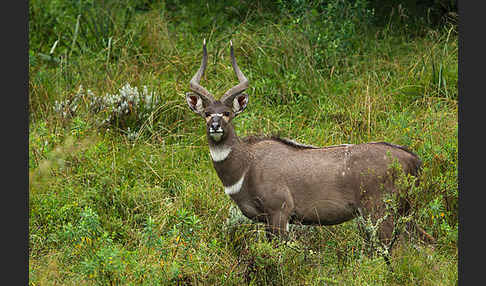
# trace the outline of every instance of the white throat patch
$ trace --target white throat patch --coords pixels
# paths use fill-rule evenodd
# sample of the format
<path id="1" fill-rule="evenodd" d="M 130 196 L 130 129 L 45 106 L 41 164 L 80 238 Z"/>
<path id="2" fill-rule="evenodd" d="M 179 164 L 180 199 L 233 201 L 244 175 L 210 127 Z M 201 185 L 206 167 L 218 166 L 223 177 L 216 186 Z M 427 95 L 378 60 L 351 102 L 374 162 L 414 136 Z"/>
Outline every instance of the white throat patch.
<path id="1" fill-rule="evenodd" d="M 228 156 L 231 151 L 231 147 L 225 146 L 224 145 L 221 147 L 215 147 L 209 146 L 210 154 L 214 162 L 219 162 L 225 160 Z"/>
<path id="2" fill-rule="evenodd" d="M 230 186 L 224 186 L 224 190 L 227 195 L 231 195 L 239 193 L 243 184 L 246 172 L 245 172 L 239 180 L 234 184 Z"/>

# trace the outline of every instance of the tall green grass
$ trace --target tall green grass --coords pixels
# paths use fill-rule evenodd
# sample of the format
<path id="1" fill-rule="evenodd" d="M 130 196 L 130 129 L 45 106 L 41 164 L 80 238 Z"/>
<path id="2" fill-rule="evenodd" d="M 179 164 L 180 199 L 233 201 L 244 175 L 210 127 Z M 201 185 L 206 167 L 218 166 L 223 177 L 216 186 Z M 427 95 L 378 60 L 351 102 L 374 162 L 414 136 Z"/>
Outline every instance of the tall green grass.
<path id="1" fill-rule="evenodd" d="M 394 14 L 381 23 L 367 1 L 311 1 L 300 7 L 300 1 L 250 2 L 232 1 L 232 7 L 213 1 L 203 2 L 167 1 L 103 2 L 112 8 L 109 17 L 97 1 L 80 1 L 68 8 L 68 1 L 30 1 L 29 102 L 29 278 L 32 285 L 71 284 L 166 285 L 182 284 L 203 285 L 456 285 L 457 279 L 458 188 L 457 183 L 457 33 L 454 25 L 431 26 L 424 20 L 405 21 Z M 306 144 L 321 145 L 383 141 L 409 146 L 424 161 L 420 185 L 411 196 L 415 220 L 438 241 L 435 245 L 426 245 L 413 238 L 404 239 L 392 255 L 392 273 L 379 255 L 367 255 L 366 246 L 353 221 L 336 226 L 291 228 L 293 240 L 288 244 L 265 241 L 262 226 L 245 221 L 238 212 L 229 211 L 233 204 L 224 193 L 210 162 L 203 122 L 187 109 L 184 97 L 190 79 L 200 65 L 202 38 L 208 41 L 209 63 L 202 84 L 218 97 L 237 82 L 229 61 L 229 39 L 233 40 L 239 65 L 250 81 L 248 108 L 233 122 L 240 136 L 278 133 Z M 127 83 L 141 91 L 145 85 L 159 103 L 154 109 L 132 104 L 129 114 L 107 124 L 99 124 L 110 108 L 92 109 L 91 102 L 118 94 Z M 62 103 L 70 108 L 66 115 L 55 108 Z"/>

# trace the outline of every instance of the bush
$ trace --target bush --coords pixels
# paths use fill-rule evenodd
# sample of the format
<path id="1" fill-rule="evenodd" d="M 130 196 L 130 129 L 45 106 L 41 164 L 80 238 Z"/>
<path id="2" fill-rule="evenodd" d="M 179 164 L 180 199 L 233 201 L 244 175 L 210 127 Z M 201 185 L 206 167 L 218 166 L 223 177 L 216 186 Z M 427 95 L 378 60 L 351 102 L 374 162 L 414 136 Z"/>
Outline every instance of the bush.
<path id="1" fill-rule="evenodd" d="M 106 94 L 104 97 L 96 96 L 90 89 L 84 90 L 83 86 L 79 86 L 77 93 L 71 98 L 59 102 L 55 100 L 54 111 L 64 118 L 74 117 L 77 111 L 83 104 L 88 111 L 95 119 L 95 124 L 99 127 L 114 127 L 125 131 L 130 139 L 134 139 L 145 120 L 152 116 L 159 105 L 158 99 L 154 92 L 149 92 L 147 86 L 143 86 L 143 90 L 139 92 L 137 87 L 131 87 L 129 83 L 120 88 L 118 94 Z"/>

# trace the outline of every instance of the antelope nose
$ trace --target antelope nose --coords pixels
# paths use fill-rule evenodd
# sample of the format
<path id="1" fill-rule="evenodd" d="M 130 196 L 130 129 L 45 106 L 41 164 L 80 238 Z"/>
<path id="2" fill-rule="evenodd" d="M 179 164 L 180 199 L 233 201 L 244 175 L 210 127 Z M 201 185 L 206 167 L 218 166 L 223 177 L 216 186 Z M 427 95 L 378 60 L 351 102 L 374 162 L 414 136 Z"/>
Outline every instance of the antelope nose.
<path id="1" fill-rule="evenodd" d="M 217 130 L 221 127 L 220 126 L 219 122 L 215 121 L 214 120 L 211 124 L 211 128 L 216 131 Z"/>

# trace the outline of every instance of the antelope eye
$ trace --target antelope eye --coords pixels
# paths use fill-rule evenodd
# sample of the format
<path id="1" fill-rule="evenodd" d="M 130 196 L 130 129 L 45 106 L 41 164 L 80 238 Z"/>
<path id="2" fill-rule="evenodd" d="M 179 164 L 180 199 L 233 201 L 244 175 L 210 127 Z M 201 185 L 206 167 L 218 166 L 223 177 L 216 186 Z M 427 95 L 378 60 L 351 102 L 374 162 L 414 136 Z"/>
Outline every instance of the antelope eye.
<path id="1" fill-rule="evenodd" d="M 205 117 L 209 117 L 211 114 L 209 112 L 205 112 Z"/>
<path id="2" fill-rule="evenodd" d="M 229 117 L 230 116 L 230 112 L 226 111 L 227 112 L 223 112 L 223 116 Z"/>

